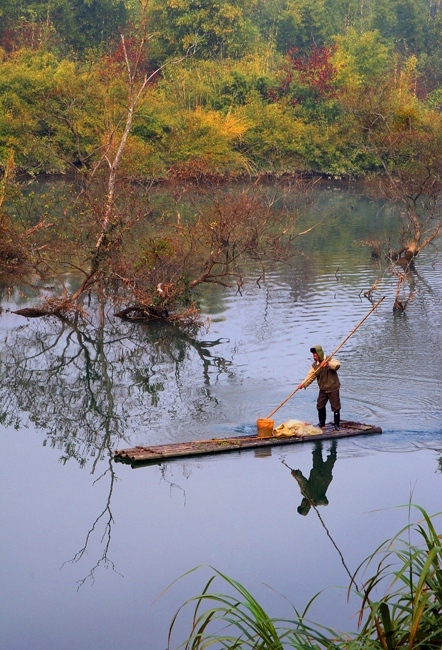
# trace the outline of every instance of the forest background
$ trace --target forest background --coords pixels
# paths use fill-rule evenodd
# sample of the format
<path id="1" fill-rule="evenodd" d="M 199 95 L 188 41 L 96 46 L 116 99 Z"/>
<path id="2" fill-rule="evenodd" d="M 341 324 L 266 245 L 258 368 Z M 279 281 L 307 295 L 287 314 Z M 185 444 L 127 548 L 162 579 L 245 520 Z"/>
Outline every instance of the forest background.
<path id="1" fill-rule="evenodd" d="M 157 70 L 137 108 L 123 166 L 127 176 L 134 179 L 187 177 L 203 174 L 229 175 L 286 172 L 301 172 L 339 176 L 359 176 L 382 167 L 367 137 L 373 131 L 373 107 L 382 118 L 394 117 L 396 128 L 424 122 L 427 130 L 438 125 L 442 99 L 442 13 L 440 0 L 218 0 L 153 0 L 146 5 L 144 28 L 150 34 L 137 71 L 145 73 Z M 141 4 L 135 0 L 2 0 L 0 11 L 0 168 L 5 168 L 12 151 L 16 168 L 27 173 L 65 173 L 85 165 L 92 165 L 101 151 L 112 120 L 125 103 L 126 75 L 121 37 L 124 33 L 127 55 L 135 56 L 139 39 Z M 185 60 L 174 66 L 166 63 L 185 56 Z"/>
<path id="2" fill-rule="evenodd" d="M 35 288 L 57 279 L 42 308 L 22 315 L 59 315 L 83 309 L 85 296 L 110 297 L 125 308 L 116 315 L 133 319 L 194 317 L 197 312 L 192 290 L 206 282 L 242 287 L 244 274 L 240 259 L 288 261 L 296 238 L 307 233 L 299 222 L 309 201 L 309 180 L 323 176 L 341 179 L 364 178 L 380 197 L 398 206 L 399 224 L 397 241 L 372 241 L 373 255 L 410 269 L 417 254 L 437 238 L 442 227 L 441 199 L 442 193 L 442 13 L 439 0 L 235 0 L 214 2 L 203 0 L 3 0 L 0 15 L 0 290 L 25 281 Z M 288 192 L 297 198 L 281 221 L 281 199 L 275 212 L 275 198 L 253 188 L 225 194 L 218 191 L 223 181 L 270 178 L 288 179 Z M 69 179 L 64 196 L 32 190 L 32 179 L 48 174 Z M 155 183 L 168 183 L 169 203 L 153 206 L 150 190 Z M 195 182 L 200 196 L 196 199 L 185 183 Z M 404 276 L 398 275 L 397 300 Z"/>

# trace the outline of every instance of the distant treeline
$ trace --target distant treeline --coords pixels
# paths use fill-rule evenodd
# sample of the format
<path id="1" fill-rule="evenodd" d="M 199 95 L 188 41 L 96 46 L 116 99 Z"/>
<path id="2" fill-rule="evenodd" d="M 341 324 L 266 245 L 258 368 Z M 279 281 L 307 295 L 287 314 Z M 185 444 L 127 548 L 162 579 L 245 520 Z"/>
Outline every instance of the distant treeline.
<path id="1" fill-rule="evenodd" d="M 442 13 L 440 0 L 232 0 L 150 0 L 145 13 L 137 0 L 2 0 L 0 11 L 0 169 L 10 165 L 29 173 L 61 173 L 90 168 L 124 126 L 129 88 L 127 70 L 143 36 L 150 34 L 138 70 L 139 80 L 157 70 L 137 109 L 121 168 L 128 179 L 180 178 L 198 175 L 228 175 L 295 172 L 341 176 L 360 176 L 389 164 L 382 151 L 392 152 L 396 144 L 407 157 L 401 142 L 390 137 L 414 129 L 430 141 L 433 129 L 439 128 L 442 103 Z M 167 64 L 185 56 L 180 63 Z"/>

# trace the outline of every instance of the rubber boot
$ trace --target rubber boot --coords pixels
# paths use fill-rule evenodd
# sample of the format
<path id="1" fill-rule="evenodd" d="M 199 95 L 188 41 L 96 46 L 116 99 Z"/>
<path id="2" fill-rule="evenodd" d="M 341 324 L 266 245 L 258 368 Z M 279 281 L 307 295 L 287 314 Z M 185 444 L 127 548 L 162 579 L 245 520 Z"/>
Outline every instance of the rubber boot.
<path id="1" fill-rule="evenodd" d="M 335 411 L 334 414 L 334 429 L 335 431 L 339 431 L 340 429 L 340 411 Z"/>
<path id="2" fill-rule="evenodd" d="M 326 408 L 324 407 L 320 409 L 318 409 L 318 415 L 319 421 L 318 426 L 322 428 L 324 428 L 326 424 Z"/>

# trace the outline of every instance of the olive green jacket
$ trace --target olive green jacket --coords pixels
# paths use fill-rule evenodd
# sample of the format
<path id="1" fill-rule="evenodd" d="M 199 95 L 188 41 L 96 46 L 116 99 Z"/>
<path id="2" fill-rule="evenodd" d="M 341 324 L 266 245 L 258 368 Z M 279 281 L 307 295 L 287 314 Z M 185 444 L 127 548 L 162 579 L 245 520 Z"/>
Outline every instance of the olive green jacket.
<path id="1" fill-rule="evenodd" d="M 337 371 L 340 367 L 340 363 L 336 358 L 331 358 L 328 362 L 328 366 L 320 368 L 320 363 L 324 360 L 325 356 L 321 346 L 316 345 L 315 348 L 321 362 L 314 361 L 306 377 L 303 382 L 304 389 L 311 384 L 316 378 L 320 389 L 329 392 L 330 392 L 340 389 L 340 382 Z"/>

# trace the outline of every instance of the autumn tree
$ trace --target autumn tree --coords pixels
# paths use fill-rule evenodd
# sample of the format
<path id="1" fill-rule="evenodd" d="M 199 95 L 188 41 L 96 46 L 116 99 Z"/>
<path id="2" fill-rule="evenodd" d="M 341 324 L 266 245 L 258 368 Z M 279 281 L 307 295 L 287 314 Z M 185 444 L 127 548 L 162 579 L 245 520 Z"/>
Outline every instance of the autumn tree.
<path id="1" fill-rule="evenodd" d="M 395 247 L 389 242 L 384 242 L 384 252 L 390 264 L 389 268 L 398 278 L 395 307 L 400 310 L 406 307 L 407 300 L 398 299 L 405 280 L 402 272 L 413 271 L 416 258 L 420 252 L 434 242 L 442 232 L 442 162 L 440 156 L 442 145 L 442 119 L 440 113 L 427 109 L 418 102 L 415 92 L 415 62 L 413 58 L 397 68 L 381 83 L 368 87 L 357 97 L 353 97 L 354 103 L 347 105 L 352 118 L 357 120 L 363 139 L 362 145 L 372 156 L 378 167 L 378 173 L 372 175 L 371 186 L 375 195 L 380 196 L 396 207 L 400 220 L 399 238 Z"/>
<path id="2" fill-rule="evenodd" d="M 72 260 L 62 262 L 60 258 L 67 252 L 50 246 L 38 261 L 39 273 L 53 273 L 56 268 L 62 294 L 49 300 L 41 311 L 57 315 L 77 308 L 84 294 L 106 283 L 109 259 L 118 253 L 123 233 L 131 228 L 140 216 L 139 211 L 134 214 L 124 212 L 122 202 L 117 200 L 126 179 L 121 171 L 123 157 L 129 144 L 130 136 L 138 105 L 152 82 L 160 74 L 162 66 L 152 69 L 146 64 L 145 47 L 151 37 L 146 22 L 147 1 L 141 3 L 141 14 L 136 41 L 134 46 L 121 35 L 121 55 L 107 61 L 106 69 L 102 68 L 102 74 L 108 77 L 111 92 L 104 97 L 104 121 L 96 123 L 96 129 L 100 131 L 99 146 L 90 156 L 84 146 L 84 129 L 78 119 L 78 103 L 74 101 L 63 107 L 61 101 L 59 112 L 52 103 L 47 113 L 55 122 L 59 120 L 66 128 L 68 134 L 77 147 L 77 159 L 81 176 L 80 191 L 74 204 L 84 228 L 78 231 L 78 241 L 82 246 Z M 83 279 L 74 291 L 69 289 L 60 270 L 60 263 L 71 271 L 75 268 L 81 274 Z M 70 88 L 67 93 L 59 93 L 67 100 Z"/>
<path id="3" fill-rule="evenodd" d="M 334 47 L 318 46 L 313 45 L 307 56 L 299 55 L 297 48 L 290 50 L 288 57 L 292 70 L 297 73 L 300 84 L 310 90 L 310 92 L 316 93 L 319 98 L 324 99 L 332 98 L 336 97 L 336 68 L 333 62 Z"/>
<path id="4" fill-rule="evenodd" d="M 145 320 L 154 317 L 158 317 L 181 321 L 188 316 L 196 315 L 194 295 L 197 288 L 204 284 L 215 284 L 234 288 L 240 293 L 248 278 L 249 262 L 261 269 L 264 276 L 266 264 L 270 261 L 286 262 L 294 255 L 296 239 L 309 231 L 302 232 L 299 223 L 310 197 L 310 189 L 315 182 L 306 183 L 301 179 L 291 182 L 289 190 L 292 195 L 296 193 L 298 198 L 296 210 L 284 213 L 281 209 L 281 197 L 276 208 L 276 199 L 263 188 L 256 187 L 229 193 L 224 186 L 205 180 L 196 193 L 194 185 L 187 199 L 188 217 L 183 219 L 177 205 L 176 212 L 162 217 L 161 233 L 155 228 L 145 234 L 141 241 L 141 257 L 126 255 L 123 260 L 125 266 L 119 273 L 125 284 L 127 298 L 132 297 L 132 304 L 116 314 L 125 319 Z"/>

